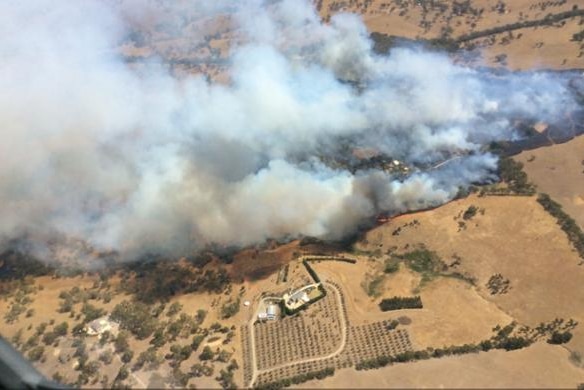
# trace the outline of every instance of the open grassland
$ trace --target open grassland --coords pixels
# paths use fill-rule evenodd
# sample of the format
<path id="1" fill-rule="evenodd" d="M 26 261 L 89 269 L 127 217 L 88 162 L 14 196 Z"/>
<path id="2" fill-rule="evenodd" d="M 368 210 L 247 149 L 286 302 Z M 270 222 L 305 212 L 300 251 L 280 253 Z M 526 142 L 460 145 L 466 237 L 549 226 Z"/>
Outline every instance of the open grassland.
<path id="1" fill-rule="evenodd" d="M 337 281 L 345 294 L 349 321 L 356 326 L 372 324 L 382 321 L 396 320 L 399 316 L 407 318 L 407 323 L 401 326 L 409 330 L 414 348 L 439 347 L 446 345 L 457 345 L 479 341 L 491 335 L 493 327 L 511 322 L 512 318 L 501 310 L 493 303 L 483 298 L 468 282 L 453 278 L 437 278 L 420 290 L 421 275 L 403 266 L 398 271 L 391 274 L 384 274 L 379 260 L 373 259 L 363 259 L 356 267 L 349 264 L 323 262 L 312 265 L 320 275 Z M 423 309 L 407 309 L 391 312 L 382 312 L 377 305 L 382 297 L 401 296 L 411 296 L 416 294 L 420 295 L 424 304 Z M 367 273 L 381 277 L 380 297 L 369 296 L 362 285 L 362 281 L 367 278 Z"/>
<path id="2" fill-rule="evenodd" d="M 569 361 L 569 352 L 560 347 L 542 343 L 538 343 L 529 348 L 511 352 L 497 351 L 436 359 L 406 364 L 397 364 L 376 370 L 357 372 L 350 368 L 337 371 L 334 376 L 318 381 L 310 381 L 302 384 L 299 388 L 467 388 L 574 388 L 584 381 L 584 372 Z"/>
<path id="3" fill-rule="evenodd" d="M 371 30 L 395 35 L 413 38 L 417 37 L 430 38 L 435 38 L 448 31 L 455 36 L 466 34 L 470 32 L 486 30 L 501 25 L 512 24 L 519 19 L 524 20 L 540 19 L 551 13 L 558 13 L 572 10 L 574 6 L 582 6 L 578 0 L 560 1 L 519 0 L 507 1 L 491 0 L 453 1 L 377 0 L 324 0 L 316 2 L 322 16 L 327 19 L 336 12 L 354 12 L 362 15 Z"/>
<path id="4" fill-rule="evenodd" d="M 556 201 L 560 203 L 568 214 L 577 221 L 581 228 L 584 228 L 584 137 L 577 137 L 568 142 L 524 152 L 514 158 L 524 163 L 524 170 L 528 175 L 529 179 L 537 185 L 540 192 L 548 193 Z"/>
<path id="5" fill-rule="evenodd" d="M 508 315 L 523 324 L 533 327 L 556 318 L 573 319 L 582 323 L 584 291 L 580 287 L 584 272 L 580 258 L 553 217 L 546 213 L 533 197 L 508 197 L 502 196 L 472 197 L 452 202 L 438 209 L 401 216 L 369 232 L 360 248 L 372 250 L 381 249 L 390 253 L 408 252 L 421 245 L 436 252 L 449 270 L 472 280 L 482 298 L 491 302 Z M 584 350 L 584 335 L 582 329 L 576 327 L 572 341 L 565 345 L 572 351 L 582 354 Z M 472 205 L 479 211 L 466 219 L 462 217 Z M 421 286 L 421 294 L 432 287 L 430 283 Z M 465 310 L 459 310 L 459 316 L 465 318 Z M 410 223 L 414 220 L 419 222 L 414 226 Z"/>
<path id="6" fill-rule="evenodd" d="M 567 20 L 563 23 L 540 27 L 533 27 L 515 30 L 510 33 L 493 34 L 487 38 L 478 39 L 473 43 L 478 47 L 483 49 L 482 60 L 488 64 L 523 70 L 536 68 L 555 69 L 579 69 L 584 67 L 584 59 L 582 45 L 572 39 L 573 35 L 579 33 L 584 27 L 581 16 Z"/>
<path id="7" fill-rule="evenodd" d="M 344 0 L 318 0 L 316 3 L 323 18 L 327 20 L 335 13 L 346 11 L 361 14 L 370 31 L 390 35 L 412 39 L 445 39 L 456 40 L 469 34 L 528 21 L 542 20 L 550 14 L 559 14 L 575 10 L 574 6 L 583 8 L 583 4 L 577 0 L 565 1 L 545 1 L 523 0 L 509 1 L 487 0 L 477 0 L 465 2 L 396 0 L 374 0 L 370 1 Z M 486 65 L 507 66 L 513 69 L 543 68 L 566 69 L 584 67 L 583 47 L 580 42 L 573 40 L 573 35 L 583 30 L 582 17 L 574 17 L 544 26 L 514 29 L 509 33 L 492 34 L 465 42 L 464 47 L 482 49 L 470 56 L 476 65 Z"/>

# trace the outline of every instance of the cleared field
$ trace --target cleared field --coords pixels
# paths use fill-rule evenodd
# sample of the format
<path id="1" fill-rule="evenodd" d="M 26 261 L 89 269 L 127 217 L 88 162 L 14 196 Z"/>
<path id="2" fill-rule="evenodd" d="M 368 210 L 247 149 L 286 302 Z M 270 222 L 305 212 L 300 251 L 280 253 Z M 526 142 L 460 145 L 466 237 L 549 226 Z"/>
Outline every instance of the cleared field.
<path id="1" fill-rule="evenodd" d="M 574 366 L 569 360 L 569 353 L 563 348 L 543 343 L 538 343 L 527 349 L 509 352 L 496 351 L 430 360 L 407 364 L 398 364 L 375 370 L 358 372 L 350 368 L 336 371 L 335 376 L 319 381 L 312 381 L 304 383 L 297 388 L 346 388 L 348 383 L 353 388 L 574 388 L 584 381 L 584 371 Z"/>
<path id="2" fill-rule="evenodd" d="M 406 312 L 412 322 L 409 328 L 417 348 L 431 347 L 438 348 L 447 345 L 460 345 L 468 343 L 475 343 L 491 336 L 493 327 L 510 323 L 513 319 L 493 303 L 485 299 L 477 293 L 476 289 L 465 282 L 456 279 L 444 278 L 439 278 L 422 289 L 420 293 L 425 308 L 419 311 L 413 310 L 402 310 L 398 312 Z"/>
<path id="3" fill-rule="evenodd" d="M 355 1 L 322 0 L 315 3 L 320 6 L 320 13 L 326 21 L 332 14 L 344 11 L 361 14 L 370 31 L 414 39 L 420 38 L 433 39 L 445 36 L 456 38 L 466 34 L 522 21 L 542 19 L 548 14 L 570 11 L 575 6 L 583 6 L 579 0 L 564 1 L 550 1 L 516 0 L 503 2 L 496 0 L 474 0 L 465 5 L 456 5 L 452 2 L 442 1 L 426 2 L 394 0 L 377 0 L 361 2 Z M 552 27 L 544 27 L 516 30 L 511 34 L 499 34 L 472 41 L 473 45 L 485 48 L 474 63 L 478 65 L 504 65 L 513 69 L 544 68 L 566 69 L 584 67 L 584 57 L 580 55 L 582 48 L 578 42 L 572 41 L 572 35 L 581 31 L 580 18 L 573 18 Z M 502 62 L 501 55 L 506 55 Z"/>
<path id="4" fill-rule="evenodd" d="M 483 59 L 487 63 L 505 66 L 511 69 L 529 69 L 536 68 L 563 69 L 580 68 L 584 67 L 584 57 L 581 53 L 581 44 L 572 40 L 572 36 L 583 29 L 580 18 L 565 20 L 565 24 L 560 24 L 553 26 L 535 27 L 516 30 L 511 34 L 507 33 L 495 34 L 488 38 L 481 39 L 474 41 L 480 46 L 484 48 Z"/>
<path id="5" fill-rule="evenodd" d="M 584 268 L 580 265 L 580 259 L 555 220 L 543 210 L 533 197 L 471 197 L 456 201 L 434 210 L 401 216 L 369 232 L 363 248 L 382 248 L 386 250 L 392 247 L 400 251 L 406 251 L 419 243 L 436 252 L 451 269 L 473 276 L 476 280 L 477 292 L 484 298 L 521 323 L 531 327 L 558 318 L 573 318 L 581 323 L 584 319 L 584 290 L 580 287 L 584 276 Z M 509 280 L 508 292 L 504 294 L 492 294 L 488 286 L 489 281 L 495 274 L 501 274 L 503 278 Z M 584 353 L 584 334 L 582 326 L 578 326 L 574 332 L 574 337 L 567 347 L 574 351 Z M 461 216 L 472 204 L 480 210 L 470 220 L 463 220 Z M 459 318 L 466 318 L 466 310 L 459 306 Z M 405 227 L 414 220 L 420 222 L 414 227 Z M 403 227 L 398 235 L 393 234 L 398 227 Z M 422 288 L 422 298 L 426 288 L 430 288 L 431 284 Z"/>
<path id="6" fill-rule="evenodd" d="M 349 320 L 353 326 L 366 325 L 406 317 L 411 321 L 404 327 L 409 331 L 414 348 L 438 347 L 476 342 L 491 336 L 493 326 L 511 323 L 512 317 L 499 309 L 496 304 L 485 299 L 467 282 L 457 279 L 440 277 L 432 281 L 419 291 L 424 305 L 423 309 L 408 309 L 386 312 L 382 312 L 378 306 L 379 301 L 384 297 L 417 295 L 415 291 L 420 284 L 421 276 L 402 265 L 398 272 L 384 276 L 380 262 L 385 258 L 376 260 L 373 256 L 370 261 L 366 258 L 354 265 L 335 262 L 313 263 L 313 267 L 322 276 L 338 282 L 345 295 Z M 380 297 L 369 297 L 361 285 L 368 272 L 383 277 Z"/>
<path id="7" fill-rule="evenodd" d="M 474 0 L 465 5 L 454 6 L 453 2 L 441 1 L 373 0 L 362 2 L 355 0 L 323 0 L 314 2 L 320 6 L 320 13 L 325 19 L 336 12 L 354 12 L 362 15 L 371 30 L 396 35 L 414 38 L 418 36 L 425 38 L 435 38 L 444 32 L 443 27 L 449 27 L 452 35 L 456 36 L 473 31 L 478 31 L 501 25 L 513 23 L 520 19 L 536 19 L 545 17 L 549 13 L 556 13 L 571 10 L 574 5 L 582 5 L 578 0 L 557 1 L 517 0 L 510 1 L 488 0 Z"/>
<path id="8" fill-rule="evenodd" d="M 362 15 L 372 30 L 397 35 L 413 37 L 412 33 L 436 37 L 443 32 L 440 27 L 444 25 L 450 26 L 454 35 L 491 28 L 495 26 L 513 23 L 519 19 L 536 19 L 544 17 L 547 13 L 554 13 L 572 10 L 572 6 L 580 4 L 578 0 L 558 1 L 518 0 L 502 2 L 498 0 L 474 0 L 465 5 L 456 6 L 448 1 L 430 1 L 375 0 L 362 3 L 355 0 L 340 1 L 336 0 L 323 0 L 321 4 L 320 13 L 326 18 L 337 12 L 355 12 Z M 401 26 L 409 26 L 407 31 L 398 30 Z M 408 22 L 401 25 L 396 22 L 401 20 Z"/>
<path id="9" fill-rule="evenodd" d="M 566 143 L 523 152 L 514 158 L 524 164 L 524 169 L 530 180 L 536 184 L 540 192 L 548 193 L 553 199 L 561 204 L 566 212 L 577 221 L 581 228 L 584 228 L 584 137 L 580 136 Z"/>

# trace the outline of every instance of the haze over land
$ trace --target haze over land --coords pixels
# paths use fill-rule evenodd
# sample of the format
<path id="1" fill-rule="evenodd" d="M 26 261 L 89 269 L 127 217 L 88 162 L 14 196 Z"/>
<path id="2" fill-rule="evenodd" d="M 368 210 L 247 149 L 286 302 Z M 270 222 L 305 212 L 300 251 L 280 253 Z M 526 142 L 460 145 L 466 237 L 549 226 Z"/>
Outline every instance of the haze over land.
<path id="1" fill-rule="evenodd" d="M 48 378 L 80 388 L 162 388 L 419 387 L 584 388 L 584 231 L 584 151 L 584 11 L 579 0 L 364 0 L 270 1 L 110 0 L 66 1 L 33 0 L 0 2 L 0 91 L 1 132 L 0 153 L 0 338 L 9 341 Z"/>
<path id="2" fill-rule="evenodd" d="M 4 141 L 0 147 L 4 163 L 0 169 L 1 220 L 0 233 L 5 247 L 14 239 L 26 238 L 27 248 L 47 261 L 60 255 L 47 242 L 70 249 L 66 240 L 79 240 L 94 250 L 120 252 L 124 259 L 151 252 L 181 256 L 209 244 L 242 245 L 305 235 L 336 239 L 343 237 L 382 212 L 394 213 L 443 204 L 471 183 L 495 180 L 496 157 L 482 150 L 483 145 L 520 136 L 512 123 L 516 120 L 555 122 L 576 107 L 566 76 L 542 72 L 497 75 L 455 64 L 446 55 L 414 46 L 393 49 L 387 57 L 373 53 L 367 29 L 358 15 L 338 13 L 325 25 L 310 3 L 302 1 L 216 3 L 198 8 L 194 13 L 208 18 L 226 14 L 238 37 L 225 60 L 229 82 L 217 84 L 200 75 L 176 76 L 154 56 L 132 68 L 119 53 L 120 44 L 130 40 L 132 26 L 154 16 L 140 3 L 36 1 L 0 4 L 3 63 L 0 102 Z M 372 148 L 409 168 L 407 175 L 397 175 L 377 168 L 354 171 L 325 163 L 340 157 L 345 158 L 356 148 Z M 180 29 L 186 21 L 176 21 L 165 29 Z M 196 42 L 205 38 L 195 35 L 189 38 Z"/>

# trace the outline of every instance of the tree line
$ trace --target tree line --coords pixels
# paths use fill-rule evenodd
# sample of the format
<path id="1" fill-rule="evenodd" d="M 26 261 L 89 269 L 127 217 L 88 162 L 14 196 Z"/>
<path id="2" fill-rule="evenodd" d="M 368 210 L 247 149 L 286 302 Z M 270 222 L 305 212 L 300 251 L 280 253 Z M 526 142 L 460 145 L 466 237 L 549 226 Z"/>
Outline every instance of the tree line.
<path id="1" fill-rule="evenodd" d="M 314 281 L 316 283 L 320 283 L 321 281 L 319 276 L 309 264 L 307 260 L 303 260 L 302 263 L 305 267 L 307 271 L 310 275 Z"/>
<path id="2" fill-rule="evenodd" d="M 423 308 L 422 300 L 420 296 L 408 297 L 401 297 L 395 296 L 395 297 L 383 299 L 379 304 L 381 311 L 387 311 L 405 309 L 419 309 Z"/>
<path id="3" fill-rule="evenodd" d="M 579 16 L 584 16 L 584 10 L 579 10 L 576 4 L 573 9 L 569 11 L 562 12 L 555 14 L 547 14 L 544 18 L 535 20 L 528 20 L 505 25 L 479 31 L 472 32 L 461 36 L 454 41 L 457 43 L 461 43 L 479 38 L 510 31 L 520 29 L 541 26 L 547 26 L 565 19 L 571 18 Z"/>
<path id="4" fill-rule="evenodd" d="M 316 371 L 306 372 L 308 373 L 299 374 L 289 378 L 280 379 L 280 380 L 259 385 L 255 387 L 255 389 L 270 390 L 275 390 L 284 388 L 299 384 L 315 379 L 321 380 L 329 376 L 333 376 L 336 368 L 330 367 L 324 369 Z"/>
<path id="5" fill-rule="evenodd" d="M 499 349 L 509 351 L 521 349 L 529 346 L 536 341 L 542 334 L 528 335 L 530 328 L 524 327 L 516 332 L 517 323 L 513 322 L 505 326 L 496 326 L 493 330 L 495 333 L 491 338 L 483 340 L 476 344 L 472 343 L 439 348 L 428 348 L 424 350 L 412 351 L 405 352 L 392 356 L 386 355 L 382 355 L 375 358 L 361 361 L 354 366 L 358 370 L 364 370 L 380 368 L 392 364 L 434 358 L 439 358 L 445 356 L 460 355 L 470 353 L 486 352 L 495 349 Z M 569 328 L 559 329 L 553 325 L 560 325 L 564 320 L 556 319 L 550 325 L 541 324 L 539 328 L 544 328 L 551 333 L 547 342 L 551 344 L 563 344 L 568 342 L 572 339 L 572 334 L 569 330 L 577 325 L 572 319 L 567 324 Z"/>
<path id="6" fill-rule="evenodd" d="M 551 199 L 549 195 L 543 193 L 538 195 L 537 201 L 542 205 L 544 209 L 556 219 L 557 223 L 566 234 L 569 240 L 574 246 L 581 258 L 584 259 L 584 234 L 574 219 L 564 212 L 560 204 Z"/>
<path id="7" fill-rule="evenodd" d="M 553 14 L 548 14 L 542 19 L 522 21 L 510 24 L 495 27 L 479 31 L 475 31 L 461 36 L 457 38 L 452 38 L 445 34 L 438 38 L 427 40 L 419 40 L 424 44 L 430 48 L 452 52 L 456 51 L 460 49 L 460 44 L 469 41 L 515 30 L 540 26 L 548 26 L 563 20 L 579 16 L 584 16 L 584 10 L 580 10 L 576 4 L 572 10 Z M 374 32 L 370 36 L 374 44 L 374 50 L 378 53 L 385 54 L 393 47 L 397 45 L 401 42 L 406 42 L 409 40 L 390 35 Z M 578 41 L 584 39 L 584 31 L 573 35 L 573 40 Z"/>

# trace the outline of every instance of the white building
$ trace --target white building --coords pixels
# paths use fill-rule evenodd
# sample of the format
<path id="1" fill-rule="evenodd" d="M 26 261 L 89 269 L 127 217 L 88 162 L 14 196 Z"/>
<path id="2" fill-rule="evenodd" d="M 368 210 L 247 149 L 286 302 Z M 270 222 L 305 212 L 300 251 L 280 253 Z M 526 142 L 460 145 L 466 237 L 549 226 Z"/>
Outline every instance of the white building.
<path id="1" fill-rule="evenodd" d="M 265 312 L 262 312 L 264 311 L 258 313 L 258 320 L 263 321 L 268 320 L 273 321 L 277 319 L 279 310 L 278 311 L 278 307 L 276 304 L 270 303 L 271 304 L 267 304 Z"/>
<path id="2" fill-rule="evenodd" d="M 277 315 L 278 310 L 276 305 L 272 304 L 269 305 L 267 307 L 266 313 L 268 321 L 269 320 L 275 320 Z"/>
<path id="3" fill-rule="evenodd" d="M 113 333 L 117 333 L 118 329 L 118 324 L 110 320 L 108 316 L 104 316 L 93 321 L 87 324 L 85 329 L 87 335 L 91 336 L 100 335 L 107 331 Z"/>

